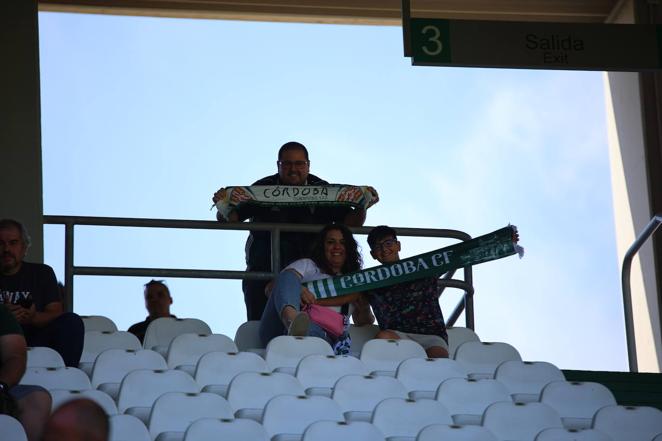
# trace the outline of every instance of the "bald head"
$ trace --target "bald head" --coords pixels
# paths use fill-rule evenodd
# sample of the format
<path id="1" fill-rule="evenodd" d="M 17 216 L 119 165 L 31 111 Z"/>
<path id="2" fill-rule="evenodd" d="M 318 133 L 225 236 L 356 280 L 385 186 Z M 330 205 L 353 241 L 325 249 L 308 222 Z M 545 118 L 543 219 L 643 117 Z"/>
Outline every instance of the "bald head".
<path id="1" fill-rule="evenodd" d="M 56 409 L 48 421 L 44 431 L 44 441 L 107 441 L 109 434 L 109 423 L 107 414 L 98 404 L 91 400 L 83 398 L 84 399 L 76 399 L 65 403 Z"/>

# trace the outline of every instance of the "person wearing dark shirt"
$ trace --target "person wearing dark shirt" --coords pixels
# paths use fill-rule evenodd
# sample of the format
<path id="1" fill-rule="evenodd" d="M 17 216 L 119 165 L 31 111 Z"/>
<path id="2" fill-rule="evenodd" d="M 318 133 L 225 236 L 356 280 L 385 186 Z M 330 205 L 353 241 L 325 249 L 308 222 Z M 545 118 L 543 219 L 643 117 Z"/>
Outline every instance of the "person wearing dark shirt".
<path id="1" fill-rule="evenodd" d="M 156 280 L 152 280 L 145 285 L 144 292 L 145 306 L 149 314 L 147 318 L 143 321 L 135 324 L 130 327 L 128 331 L 136 336 L 142 344 L 146 331 L 150 323 L 157 318 L 166 317 L 177 318 L 170 313 L 170 306 L 173 302 L 169 289 L 163 281 Z"/>
<path id="2" fill-rule="evenodd" d="M 229 216 L 229 222 L 239 222 L 249 219 L 253 222 L 286 223 L 315 224 L 342 223 L 348 226 L 362 226 L 366 217 L 366 210 L 359 208 L 326 206 L 320 207 L 305 206 L 293 207 L 271 207 L 244 205 L 238 210 L 232 211 Z M 288 142 L 279 149 L 277 163 L 278 173 L 258 180 L 252 185 L 291 185 L 298 186 L 309 185 L 313 186 L 330 185 L 327 181 L 309 173 L 310 163 L 308 152 L 305 146 L 297 142 Z M 271 271 L 271 250 L 270 233 L 265 231 L 256 231 L 250 233 L 246 243 L 246 253 L 247 271 Z M 280 267 L 272 270 L 279 271 L 295 260 L 308 256 L 316 235 L 312 233 L 281 233 Z M 268 281 L 258 280 L 244 280 L 242 284 L 248 320 L 260 320 L 267 301 L 264 291 Z M 212 198 L 214 203 L 218 202 L 221 189 Z M 216 218 L 222 222 L 227 221 L 219 214 Z"/>
<path id="3" fill-rule="evenodd" d="M 21 327 L 5 304 L 0 304 L 0 414 L 7 413 L 17 418 L 23 426 L 29 441 L 36 441 L 41 440 L 41 435 L 50 412 L 52 402 L 51 397 L 47 390 L 39 386 L 18 384 L 25 372 L 27 359 L 27 353 L 26 342 Z M 0 439 L 4 439 L 1 434 Z"/>
<path id="4" fill-rule="evenodd" d="M 362 320 L 356 320 L 359 315 L 366 316 L 367 302 L 371 306 L 380 328 L 376 338 L 391 339 L 408 339 L 417 342 L 425 349 L 428 356 L 432 358 L 448 358 L 448 340 L 445 323 L 439 303 L 439 294 L 436 277 L 428 277 L 374 290 L 367 293 L 362 297 L 354 316 L 355 324 Z M 394 229 L 386 226 L 378 226 L 371 230 L 367 238 L 371 251 L 371 255 L 382 264 L 394 263 L 400 260 L 399 253 L 401 247 Z"/>
<path id="5" fill-rule="evenodd" d="M 65 312 L 60 298 L 55 274 L 50 266 L 43 264 L 24 262 L 30 243 L 30 239 L 26 229 L 20 222 L 10 219 L 1 219 L 0 224 L 0 298 L 21 325 L 26 339 L 29 346 L 48 346 L 60 353 L 67 367 L 77 367 L 83 350 L 84 326 L 82 320 L 77 314 Z"/>

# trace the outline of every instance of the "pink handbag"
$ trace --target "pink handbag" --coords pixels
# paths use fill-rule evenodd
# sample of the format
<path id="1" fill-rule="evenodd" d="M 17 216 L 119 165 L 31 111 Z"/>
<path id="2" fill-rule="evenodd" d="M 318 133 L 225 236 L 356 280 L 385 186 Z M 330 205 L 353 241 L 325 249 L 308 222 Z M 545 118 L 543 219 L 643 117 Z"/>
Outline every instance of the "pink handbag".
<path id="1" fill-rule="evenodd" d="M 303 310 L 309 315 L 311 321 L 315 322 L 329 334 L 334 337 L 338 337 L 343 334 L 345 326 L 344 325 L 344 316 L 341 314 L 327 307 L 313 304 L 310 304 L 305 306 Z"/>

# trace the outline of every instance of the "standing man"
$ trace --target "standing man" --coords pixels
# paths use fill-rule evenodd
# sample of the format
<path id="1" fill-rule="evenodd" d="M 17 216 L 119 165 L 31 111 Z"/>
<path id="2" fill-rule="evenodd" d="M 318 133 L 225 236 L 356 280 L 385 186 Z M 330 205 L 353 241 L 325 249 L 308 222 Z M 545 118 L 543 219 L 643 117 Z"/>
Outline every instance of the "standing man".
<path id="1" fill-rule="evenodd" d="M 261 207 L 246 205 L 237 210 L 231 212 L 228 218 L 230 222 L 239 222 L 249 219 L 254 222 L 296 223 L 307 224 L 326 224 L 334 222 L 344 223 L 349 226 L 362 226 L 366 217 L 366 209 L 335 206 Z M 308 152 L 303 144 L 296 142 L 288 142 L 279 149 L 277 163 L 278 173 L 258 180 L 252 185 L 266 185 L 310 186 L 329 185 L 327 181 L 309 173 L 310 163 Z M 246 245 L 247 271 L 271 271 L 271 245 L 269 232 L 263 231 L 250 232 Z M 296 233 L 281 233 L 280 268 L 273 269 L 279 271 L 293 261 L 308 255 L 316 234 Z M 260 320 L 267 300 L 264 291 L 267 281 L 257 280 L 244 280 L 242 284 L 247 312 L 247 320 Z M 215 204 L 220 199 L 220 189 L 212 198 Z M 217 219 L 224 223 L 224 218 L 218 214 Z"/>
<path id="2" fill-rule="evenodd" d="M 131 326 L 127 331 L 133 334 L 143 343 L 147 328 L 152 321 L 158 318 L 167 317 L 177 318 L 170 313 L 170 306 L 173 302 L 169 289 L 162 280 L 152 280 L 144 285 L 144 292 L 145 306 L 149 315 L 144 321 L 137 323 Z"/>
<path id="3" fill-rule="evenodd" d="M 73 313 L 64 313 L 63 303 L 60 298 L 56 278 L 53 270 L 49 265 L 25 262 L 24 258 L 30 245 L 30 238 L 26 229 L 19 221 L 4 218 L 0 222 L 0 298 L 21 325 L 28 346 L 48 346 L 60 353 L 66 366 L 77 368 L 83 348 L 84 326 L 81 318 Z"/>
<path id="4" fill-rule="evenodd" d="M 373 310 L 378 322 L 380 329 L 375 338 L 390 339 L 407 339 L 415 341 L 423 347 L 430 358 L 448 358 L 447 332 L 439 302 L 439 294 L 436 277 L 429 277 L 378 289 L 366 293 L 354 314 L 355 323 L 370 323 L 364 318 L 370 316 L 366 298 Z M 394 263 L 400 260 L 399 253 L 401 249 L 395 230 L 387 226 L 377 226 L 370 231 L 367 240 L 371 250 L 371 256 L 382 264 Z"/>

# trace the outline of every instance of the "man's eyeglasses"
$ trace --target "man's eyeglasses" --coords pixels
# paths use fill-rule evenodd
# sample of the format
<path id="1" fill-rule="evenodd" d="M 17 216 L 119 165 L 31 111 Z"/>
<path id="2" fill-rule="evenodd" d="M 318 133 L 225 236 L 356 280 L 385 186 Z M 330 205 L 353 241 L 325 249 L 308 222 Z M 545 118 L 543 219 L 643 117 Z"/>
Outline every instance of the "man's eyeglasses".
<path id="1" fill-rule="evenodd" d="M 381 242 L 377 243 L 376 243 L 373 249 L 375 251 L 383 250 L 383 249 L 392 247 L 393 246 L 398 243 L 397 239 L 388 239 Z"/>
<path id="2" fill-rule="evenodd" d="M 308 165 L 309 165 L 309 161 L 280 161 L 280 160 L 276 163 L 280 166 L 286 168 L 296 167 L 297 168 L 302 168 Z"/>

